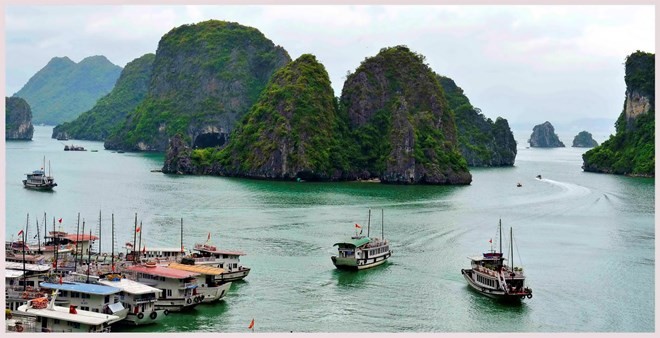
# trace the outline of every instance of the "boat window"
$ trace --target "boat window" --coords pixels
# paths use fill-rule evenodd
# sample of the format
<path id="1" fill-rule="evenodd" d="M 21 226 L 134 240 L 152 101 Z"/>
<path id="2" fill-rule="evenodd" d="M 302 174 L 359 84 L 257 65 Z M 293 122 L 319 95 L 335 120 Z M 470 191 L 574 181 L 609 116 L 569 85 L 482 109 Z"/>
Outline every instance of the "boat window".
<path id="1" fill-rule="evenodd" d="M 90 294 L 88 294 L 82 293 L 81 296 L 81 298 L 85 299 L 89 299 L 91 297 Z"/>
<path id="2" fill-rule="evenodd" d="M 60 324 L 60 320 L 58 319 L 54 319 L 54 324 Z"/>
<path id="3" fill-rule="evenodd" d="M 68 291 L 61 291 L 60 294 L 61 297 L 67 297 L 68 293 Z"/>
<path id="4" fill-rule="evenodd" d="M 71 294 L 71 298 L 78 298 L 80 297 L 80 293 L 78 292 L 76 292 L 72 291 Z"/>

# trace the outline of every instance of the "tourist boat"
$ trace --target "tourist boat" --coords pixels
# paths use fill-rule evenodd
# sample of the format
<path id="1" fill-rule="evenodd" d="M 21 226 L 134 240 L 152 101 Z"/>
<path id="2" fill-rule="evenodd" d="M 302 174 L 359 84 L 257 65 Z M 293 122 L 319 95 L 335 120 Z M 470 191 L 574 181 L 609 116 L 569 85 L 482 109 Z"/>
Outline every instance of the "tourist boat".
<path id="1" fill-rule="evenodd" d="M 16 309 L 30 299 L 42 297 L 44 292 L 39 288 L 39 283 L 45 280 L 51 269 L 49 265 L 22 263 L 5 261 L 5 295 L 6 309 L 12 310 Z"/>
<path id="2" fill-rule="evenodd" d="M 171 263 L 167 266 L 170 268 L 192 272 L 199 273 L 201 277 L 198 280 L 198 286 L 193 292 L 202 296 L 202 301 L 208 303 L 217 301 L 225 297 L 231 286 L 231 282 L 226 282 L 222 283 L 218 282 L 220 276 L 225 270 L 207 265 L 192 265 L 176 263 Z"/>
<path id="3" fill-rule="evenodd" d="M 371 211 L 369 209 L 368 231 L 366 236 L 361 235 L 362 231 L 361 226 L 355 224 L 357 234 L 346 241 L 336 243 L 332 246 L 338 246 L 338 255 L 331 257 L 333 264 L 339 269 L 359 270 L 373 267 L 384 263 L 392 254 L 392 252 L 389 247 L 389 242 L 384 237 L 384 233 L 383 228 L 381 238 L 370 238 L 369 234 Z M 357 228 L 361 229 L 358 235 Z"/>
<path id="4" fill-rule="evenodd" d="M 50 174 L 46 175 L 44 170 L 45 164 L 45 157 L 44 160 L 44 164 L 40 170 L 35 170 L 31 173 L 26 174 L 27 178 L 23 182 L 25 188 L 33 189 L 38 190 L 52 190 L 58 184 L 54 182 L 54 177 L 50 173 L 50 162 L 49 165 L 49 173 Z"/>
<path id="5" fill-rule="evenodd" d="M 181 263 L 186 264 L 190 264 L 193 262 L 197 265 L 210 265 L 224 270 L 225 271 L 216 277 L 216 281 L 221 283 L 242 280 L 249 274 L 250 268 L 240 265 L 240 256 L 244 256 L 246 254 L 240 251 L 224 250 L 220 250 L 214 245 L 206 243 L 198 243 L 194 245 L 193 250 L 198 252 L 181 260 Z M 211 239 L 209 234 L 207 242 Z"/>
<path id="6" fill-rule="evenodd" d="M 73 305 L 66 307 L 55 305 L 57 297 L 57 289 L 55 289 L 51 295 L 51 299 L 44 297 L 29 300 L 26 304 L 22 305 L 16 310 L 12 312 L 12 319 L 13 331 L 20 332 L 110 332 L 111 328 L 110 324 L 119 320 L 118 316 L 90 311 L 76 309 Z M 24 324 L 29 322 L 29 326 Z M 23 325 L 16 325 L 20 323 Z"/>
<path id="7" fill-rule="evenodd" d="M 65 145 L 64 150 L 67 151 L 86 151 L 85 147 L 73 145 L 69 146 L 70 145 Z"/>
<path id="8" fill-rule="evenodd" d="M 40 286 L 42 290 L 59 290 L 59 300 L 60 305 L 74 306 L 82 310 L 105 314 L 113 315 L 117 317 L 107 323 L 111 324 L 126 318 L 129 310 L 121 305 L 119 293 L 122 291 L 115 287 L 89 282 L 83 282 L 87 276 L 84 275 L 72 274 L 74 281 L 64 281 L 57 283 L 42 282 Z"/>
<path id="9" fill-rule="evenodd" d="M 120 289 L 119 297 L 122 304 L 128 311 L 127 317 L 122 321 L 131 325 L 142 325 L 154 323 L 162 320 L 165 316 L 169 314 L 169 310 L 163 309 L 156 309 L 155 304 L 163 291 L 159 289 L 126 278 L 120 274 L 110 273 L 94 278 L 98 283 Z"/>
<path id="10" fill-rule="evenodd" d="M 517 187 L 522 187 L 522 185 L 519 181 L 517 184 Z"/>
<path id="11" fill-rule="evenodd" d="M 128 250 L 126 256 L 126 261 L 135 261 L 141 263 L 145 263 L 151 261 L 155 262 L 159 265 L 165 266 L 170 263 L 181 261 L 181 258 L 185 256 L 185 252 L 179 247 L 158 247 L 148 248 L 143 246 L 142 250 Z M 132 244 L 126 242 L 128 248 L 132 248 Z"/>
<path id="12" fill-rule="evenodd" d="M 507 259 L 503 257 L 502 248 L 501 219 L 499 228 L 500 238 L 500 251 L 498 252 L 491 248 L 490 252 L 485 253 L 481 256 L 468 257 L 471 261 L 471 269 L 461 269 L 462 274 L 470 286 L 478 292 L 486 296 L 504 301 L 519 301 L 525 298 L 532 298 L 532 289 L 525 286 L 525 276 L 522 268 L 513 266 L 513 241 L 512 228 L 510 233 L 511 241 L 511 260 L 510 266 L 503 262 Z"/>
<path id="13" fill-rule="evenodd" d="M 198 287 L 196 277 L 200 274 L 196 273 L 180 270 L 157 265 L 153 262 L 145 264 L 129 266 L 125 268 L 124 272 L 130 278 L 136 281 L 159 289 L 163 291 L 155 303 L 156 309 L 161 309 L 171 311 L 180 311 L 190 309 L 202 302 L 202 296 L 194 293 L 194 289 Z"/>

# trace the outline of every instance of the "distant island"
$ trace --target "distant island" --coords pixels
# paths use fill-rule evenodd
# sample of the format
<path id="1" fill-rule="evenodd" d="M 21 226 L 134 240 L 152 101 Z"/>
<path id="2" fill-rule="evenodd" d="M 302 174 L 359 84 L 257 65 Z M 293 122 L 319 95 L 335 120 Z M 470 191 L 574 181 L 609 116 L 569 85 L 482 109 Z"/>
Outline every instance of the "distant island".
<path id="1" fill-rule="evenodd" d="M 531 147 L 547 148 L 564 147 L 566 146 L 559 139 L 555 132 L 554 128 L 550 122 L 547 121 L 542 124 L 536 125 L 533 129 L 533 131 L 528 142 Z"/>
<path id="2" fill-rule="evenodd" d="M 655 67 L 654 54 L 637 51 L 626 58 L 625 67 L 625 78 L 626 88 L 624 108 L 615 124 L 616 133 L 599 146 L 590 150 L 583 155 L 583 171 L 625 175 L 632 176 L 655 177 L 655 115 L 654 111 L 655 93 Z"/>
<path id="3" fill-rule="evenodd" d="M 122 68 L 113 64 L 105 56 L 90 56 L 77 63 L 66 57 L 55 57 L 50 60 L 47 65 L 40 70 L 17 92 L 13 96 L 25 99 L 30 105 L 33 115 L 33 123 L 38 124 L 42 123 L 52 125 L 75 119 L 79 114 L 91 108 L 98 99 L 111 91 L 120 73 Z"/>
<path id="4" fill-rule="evenodd" d="M 598 144 L 593 138 L 592 134 L 586 131 L 582 131 L 576 135 L 573 140 L 572 147 L 576 147 L 591 148 L 598 146 Z"/>

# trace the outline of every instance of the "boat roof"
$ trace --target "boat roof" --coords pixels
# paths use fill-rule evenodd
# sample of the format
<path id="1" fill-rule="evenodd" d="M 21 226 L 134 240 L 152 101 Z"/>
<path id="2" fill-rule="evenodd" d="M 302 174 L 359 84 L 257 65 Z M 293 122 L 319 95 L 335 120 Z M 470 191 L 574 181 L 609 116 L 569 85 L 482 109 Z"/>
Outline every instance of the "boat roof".
<path id="1" fill-rule="evenodd" d="M 41 287 L 49 289 L 56 289 L 66 291 L 71 291 L 99 295 L 109 295 L 117 293 L 121 291 L 121 289 L 114 287 L 98 284 L 92 284 L 76 282 L 68 282 L 68 281 L 61 284 L 57 283 L 52 283 L 44 282 L 40 283 Z"/>
<path id="2" fill-rule="evenodd" d="M 97 240 L 98 238 L 97 236 L 86 234 L 77 234 L 79 235 L 73 234 L 67 234 L 63 236 L 61 236 L 67 239 L 75 242 L 76 240 L 80 241 L 84 241 Z"/>
<path id="3" fill-rule="evenodd" d="M 185 252 L 179 247 L 156 247 L 152 248 L 146 247 L 145 251 L 148 252 L 178 252 L 180 253 Z"/>
<path id="4" fill-rule="evenodd" d="M 232 255 L 237 256 L 242 256 L 246 255 L 244 252 L 232 250 L 218 250 L 216 246 L 212 245 L 202 244 L 200 244 L 199 243 L 194 245 L 193 250 L 199 251 L 202 252 L 202 251 L 211 253 L 216 254 Z"/>
<path id="5" fill-rule="evenodd" d="M 25 266 L 25 270 L 27 271 L 38 272 L 45 272 L 50 270 L 51 266 L 50 265 L 38 264 L 32 264 L 26 263 Z M 23 270 L 23 263 L 21 262 L 13 262 L 5 261 L 5 269 L 16 270 Z"/>
<path id="6" fill-rule="evenodd" d="M 208 265 L 189 265 L 177 263 L 171 263 L 167 266 L 170 268 L 186 271 L 193 272 L 206 275 L 218 275 L 223 273 L 225 269 L 213 267 Z"/>
<path id="7" fill-rule="evenodd" d="M 104 285 L 118 288 L 123 291 L 130 294 L 136 294 L 136 295 L 152 293 L 161 293 L 161 290 L 126 278 L 122 278 L 121 280 L 115 281 L 100 279 L 99 282 Z"/>
<path id="8" fill-rule="evenodd" d="M 175 269 L 161 266 L 157 266 L 149 267 L 142 265 L 137 265 L 135 266 L 131 266 L 126 268 L 127 270 L 132 271 L 154 275 L 160 276 L 168 278 L 173 278 L 180 279 L 187 278 L 199 275 L 199 273 L 192 272 Z"/>
<path id="9" fill-rule="evenodd" d="M 341 245 L 346 246 L 350 246 L 359 247 L 366 244 L 370 242 L 370 238 L 368 237 L 361 237 L 357 238 L 352 238 L 344 242 L 338 242 L 332 245 L 334 246 Z"/>
<path id="10" fill-rule="evenodd" d="M 473 261 L 493 261 L 506 260 L 506 258 L 502 257 L 493 257 L 475 256 L 468 257 L 468 258 Z"/>
<path id="11" fill-rule="evenodd" d="M 5 270 L 5 277 L 8 278 L 17 278 L 23 276 L 23 272 L 22 271 L 14 270 Z"/>
<path id="12" fill-rule="evenodd" d="M 91 325 L 99 325 L 111 321 L 118 320 L 120 317 L 113 315 L 98 313 L 84 310 L 76 309 L 77 314 L 71 314 L 68 307 L 57 306 L 53 306 L 53 309 L 43 308 L 45 309 L 40 309 L 28 308 L 27 304 L 19 306 L 18 311 L 42 317 L 50 318 Z"/>

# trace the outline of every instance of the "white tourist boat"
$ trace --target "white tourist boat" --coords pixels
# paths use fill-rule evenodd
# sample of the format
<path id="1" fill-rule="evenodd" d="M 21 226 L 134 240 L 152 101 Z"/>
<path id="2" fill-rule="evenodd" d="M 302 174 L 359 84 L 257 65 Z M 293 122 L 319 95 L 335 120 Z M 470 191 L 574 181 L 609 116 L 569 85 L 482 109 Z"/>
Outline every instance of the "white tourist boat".
<path id="1" fill-rule="evenodd" d="M 6 309 L 12 311 L 24 304 L 30 299 L 42 297 L 44 292 L 39 289 L 39 283 L 43 281 L 51 270 L 49 265 L 26 264 L 13 262 L 5 262 L 5 295 Z"/>
<path id="2" fill-rule="evenodd" d="M 369 210 L 368 231 L 367 237 L 357 233 L 357 229 L 360 228 L 360 234 L 362 231 L 361 227 L 356 223 L 356 235 L 345 241 L 336 243 L 332 246 L 338 246 L 338 254 L 331 257 L 333 263 L 338 269 L 359 270 L 373 267 L 384 263 L 392 255 L 392 251 L 390 250 L 389 243 L 384 237 L 383 224 L 382 227 L 382 238 L 373 238 L 369 237 L 370 220 L 371 210 Z"/>
<path id="3" fill-rule="evenodd" d="M 225 270 L 207 265 L 192 265 L 176 263 L 171 263 L 167 266 L 170 268 L 197 273 L 201 274 L 198 280 L 198 287 L 196 288 L 194 293 L 201 295 L 203 302 L 208 303 L 217 301 L 225 297 L 231 286 L 231 282 L 226 282 L 222 283 L 218 282 L 218 278 Z"/>
<path id="4" fill-rule="evenodd" d="M 30 300 L 12 313 L 12 321 L 13 331 L 20 332 L 110 332 L 111 324 L 119 320 L 118 316 L 77 309 L 73 306 L 65 307 L 55 305 L 57 297 L 57 290 L 53 290 L 55 291 L 50 295 L 51 299 L 44 297 Z M 9 323 L 7 323 L 7 329 L 11 331 Z M 21 324 L 17 328 L 17 322 Z M 30 323 L 28 326 L 23 323 Z"/>
<path id="5" fill-rule="evenodd" d="M 117 288 L 95 283 L 90 279 L 90 283 L 75 281 L 64 281 L 61 283 L 56 283 L 42 282 L 40 285 L 42 290 L 59 290 L 58 303 L 61 305 L 74 306 L 78 309 L 88 311 L 105 314 L 111 314 L 117 317 L 116 320 L 108 322 L 111 324 L 127 317 L 128 309 L 121 304 L 119 294 L 121 290 Z M 73 274 L 73 278 L 86 278 L 86 276 Z"/>
<path id="6" fill-rule="evenodd" d="M 168 315 L 169 311 L 165 309 L 156 309 L 155 303 L 162 293 L 162 290 L 125 278 L 119 274 L 109 274 L 98 277 L 98 283 L 120 289 L 119 297 L 122 304 L 129 311 L 123 322 L 132 325 L 144 325 L 158 322 Z"/>
<path id="7" fill-rule="evenodd" d="M 155 303 L 156 309 L 161 309 L 171 311 L 180 311 L 190 309 L 201 303 L 202 299 L 201 295 L 194 294 L 194 289 L 198 288 L 196 277 L 198 273 L 191 272 L 165 267 L 151 262 L 146 264 L 129 266 L 123 271 L 128 277 L 136 281 L 159 289 L 163 291 Z"/>
<path id="8" fill-rule="evenodd" d="M 510 266 L 503 262 L 507 259 L 503 257 L 502 248 L 501 219 L 499 226 L 500 243 L 500 251 L 497 252 L 491 248 L 490 252 L 485 253 L 481 256 L 468 257 L 471 262 L 471 269 L 461 269 L 462 274 L 468 283 L 473 289 L 482 294 L 489 297 L 505 301 L 519 301 L 525 298 L 532 298 L 532 289 L 527 287 L 525 283 L 526 278 L 521 267 L 515 267 L 512 260 L 513 256 L 513 233 L 510 229 L 511 259 Z"/>
<path id="9" fill-rule="evenodd" d="M 37 190 L 52 190 L 58 184 L 54 182 L 54 177 L 50 173 L 50 161 L 49 164 L 49 172 L 47 176 L 44 170 L 45 166 L 45 156 L 44 161 L 40 170 L 35 170 L 31 173 L 26 174 L 26 179 L 22 181 L 25 188 Z"/>
<path id="10" fill-rule="evenodd" d="M 241 265 L 240 260 L 240 256 L 246 255 L 243 252 L 230 250 L 220 250 L 214 245 L 207 243 L 210 239 L 210 233 L 206 243 L 196 243 L 193 248 L 196 252 L 191 256 L 189 256 L 181 260 L 181 263 L 188 264 L 192 262 L 197 265 L 209 265 L 223 269 L 223 273 L 216 277 L 216 282 L 228 282 L 242 280 L 249 274 L 250 268 Z"/>

